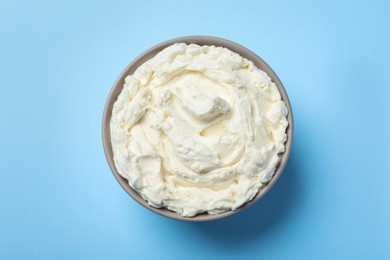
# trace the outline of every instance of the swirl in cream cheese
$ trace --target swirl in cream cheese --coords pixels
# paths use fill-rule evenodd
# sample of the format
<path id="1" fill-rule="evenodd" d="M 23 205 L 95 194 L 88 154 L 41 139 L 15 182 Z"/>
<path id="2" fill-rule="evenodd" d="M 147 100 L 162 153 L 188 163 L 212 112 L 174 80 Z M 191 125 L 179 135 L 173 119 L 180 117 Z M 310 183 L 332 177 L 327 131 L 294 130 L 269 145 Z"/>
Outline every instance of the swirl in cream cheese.
<path id="1" fill-rule="evenodd" d="M 286 140 L 287 117 L 287 109 L 277 88 L 266 73 L 255 67 L 252 62 L 225 48 L 212 46 L 200 46 L 193 44 L 178 43 L 168 47 L 138 68 L 133 75 L 126 77 L 124 87 L 114 106 L 110 124 L 112 145 L 116 167 L 121 176 L 129 180 L 129 185 L 154 207 L 165 207 L 187 217 L 203 212 L 214 214 L 236 209 L 254 197 L 258 192 L 272 177 L 279 160 L 278 154 L 284 151 L 284 144 Z"/>

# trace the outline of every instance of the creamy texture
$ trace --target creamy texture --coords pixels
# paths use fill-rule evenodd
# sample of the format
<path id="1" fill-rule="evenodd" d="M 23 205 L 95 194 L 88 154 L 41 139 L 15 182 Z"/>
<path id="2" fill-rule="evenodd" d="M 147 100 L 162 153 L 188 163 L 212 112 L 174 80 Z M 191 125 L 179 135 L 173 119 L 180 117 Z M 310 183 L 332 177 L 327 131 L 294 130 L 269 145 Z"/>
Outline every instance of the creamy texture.
<path id="1" fill-rule="evenodd" d="M 178 43 L 168 47 L 138 68 L 133 75 L 126 77 L 124 87 L 114 106 L 110 126 L 115 165 L 119 173 L 129 181 L 129 185 L 154 207 L 165 207 L 187 217 L 203 212 L 214 214 L 236 209 L 254 197 L 266 182 L 272 178 L 279 160 L 278 154 L 284 151 L 284 143 L 286 139 L 287 117 L 287 109 L 277 88 L 266 73 L 256 68 L 252 62 L 225 48 L 210 46 L 200 46 L 193 44 Z"/>

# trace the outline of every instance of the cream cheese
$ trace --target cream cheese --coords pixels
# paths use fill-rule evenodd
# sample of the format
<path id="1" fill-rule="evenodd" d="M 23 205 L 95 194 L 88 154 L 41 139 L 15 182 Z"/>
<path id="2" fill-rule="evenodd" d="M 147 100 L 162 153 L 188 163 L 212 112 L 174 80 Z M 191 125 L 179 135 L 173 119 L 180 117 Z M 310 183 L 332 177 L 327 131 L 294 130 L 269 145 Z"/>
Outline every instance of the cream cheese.
<path id="1" fill-rule="evenodd" d="M 124 87 L 114 105 L 110 126 L 114 161 L 119 174 L 129 180 L 129 185 L 154 207 L 165 207 L 186 217 L 190 217 L 202 212 L 213 214 L 236 209 L 254 197 L 258 192 L 272 177 L 279 160 L 279 153 L 284 152 L 286 138 L 287 118 L 287 109 L 276 86 L 267 74 L 254 66 L 252 62 L 225 48 L 212 46 L 200 46 L 193 44 L 178 43 L 168 47 L 143 64 L 131 75 L 126 77 Z"/>

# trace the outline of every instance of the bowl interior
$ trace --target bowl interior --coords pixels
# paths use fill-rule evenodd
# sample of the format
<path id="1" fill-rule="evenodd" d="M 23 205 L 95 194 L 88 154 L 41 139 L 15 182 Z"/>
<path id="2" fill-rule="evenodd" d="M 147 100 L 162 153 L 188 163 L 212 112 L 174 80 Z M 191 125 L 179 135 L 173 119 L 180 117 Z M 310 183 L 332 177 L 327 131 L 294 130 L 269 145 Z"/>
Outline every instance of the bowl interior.
<path id="1" fill-rule="evenodd" d="M 125 191 L 138 202 L 145 207 L 159 214 L 169 218 L 187 221 L 207 221 L 221 218 L 229 216 L 243 210 L 258 201 L 275 183 L 281 174 L 287 162 L 291 150 L 293 134 L 293 120 L 291 106 L 286 92 L 280 80 L 271 68 L 259 57 L 248 49 L 233 42 L 219 38 L 207 36 L 188 36 L 165 41 L 155 46 L 144 52 L 125 68 L 115 83 L 110 92 L 105 106 L 103 117 L 102 133 L 104 150 L 109 165 L 115 177 Z M 116 169 L 113 158 L 113 154 L 110 135 L 110 122 L 113 106 L 123 88 L 125 78 L 129 75 L 133 74 L 136 69 L 145 62 L 153 57 L 165 48 L 175 43 L 183 42 L 189 44 L 193 43 L 200 45 L 212 45 L 225 47 L 251 61 L 260 69 L 266 72 L 279 89 L 281 96 L 287 107 L 288 111 L 288 116 L 287 118 L 289 125 L 287 129 L 287 140 L 285 144 L 285 152 L 280 155 L 280 161 L 273 177 L 258 193 L 252 200 L 246 203 L 236 210 L 214 215 L 205 214 L 199 214 L 191 218 L 184 217 L 174 212 L 164 208 L 155 208 L 151 206 L 134 190 L 129 186 L 128 181 L 119 174 Z"/>

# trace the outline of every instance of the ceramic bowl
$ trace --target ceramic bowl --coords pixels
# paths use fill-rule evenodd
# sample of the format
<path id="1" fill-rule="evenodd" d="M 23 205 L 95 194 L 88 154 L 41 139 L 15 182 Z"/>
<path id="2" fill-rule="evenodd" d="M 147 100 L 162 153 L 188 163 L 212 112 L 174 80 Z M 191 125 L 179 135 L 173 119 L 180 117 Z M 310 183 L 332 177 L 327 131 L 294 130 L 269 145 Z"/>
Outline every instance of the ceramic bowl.
<path id="1" fill-rule="evenodd" d="M 114 176 L 125 191 L 134 199 L 143 206 L 152 211 L 166 217 L 179 220 L 196 222 L 199 221 L 208 221 L 223 218 L 237 213 L 249 207 L 261 199 L 271 188 L 279 178 L 286 164 L 292 147 L 293 131 L 293 119 L 291 107 L 286 91 L 281 82 L 273 70 L 258 56 L 247 48 L 228 40 L 209 36 L 187 36 L 173 39 L 163 42 L 147 50 L 130 63 L 119 76 L 112 88 L 108 96 L 104 111 L 103 118 L 102 132 L 104 151 L 109 165 Z M 153 57 L 165 48 L 175 43 L 181 42 L 189 44 L 193 43 L 200 45 L 211 45 L 225 47 L 251 61 L 260 69 L 266 72 L 279 89 L 281 96 L 287 107 L 288 111 L 288 121 L 289 125 L 287 129 L 287 140 L 285 144 L 285 152 L 280 155 L 280 161 L 273 177 L 258 193 L 252 200 L 244 204 L 236 210 L 213 215 L 205 213 L 199 214 L 192 218 L 184 217 L 174 212 L 164 208 L 156 208 L 151 206 L 134 190 L 129 186 L 128 181 L 119 174 L 114 164 L 110 133 L 110 122 L 113 106 L 123 88 L 125 77 L 134 73 L 137 68 L 145 62 Z"/>

